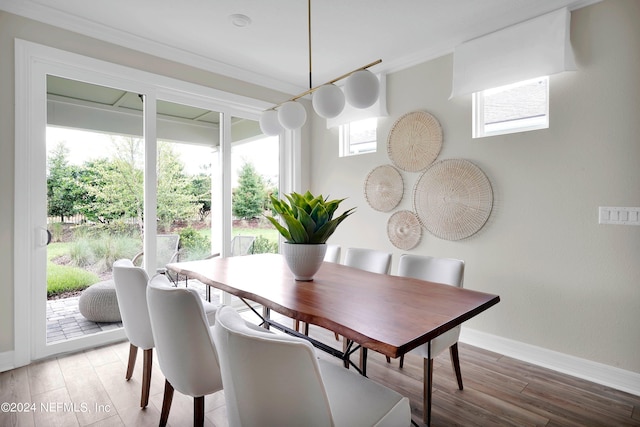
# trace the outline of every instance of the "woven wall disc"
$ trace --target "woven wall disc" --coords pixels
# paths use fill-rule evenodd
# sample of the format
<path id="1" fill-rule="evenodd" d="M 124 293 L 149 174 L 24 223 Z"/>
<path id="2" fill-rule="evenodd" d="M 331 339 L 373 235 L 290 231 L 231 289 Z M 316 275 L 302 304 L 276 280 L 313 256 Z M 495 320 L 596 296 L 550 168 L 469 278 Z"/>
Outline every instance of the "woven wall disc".
<path id="1" fill-rule="evenodd" d="M 396 166 L 405 171 L 414 172 L 422 171 L 436 159 L 441 150 L 443 138 L 441 126 L 436 118 L 428 113 L 420 111 L 404 114 L 396 121 L 389 133 L 387 144 L 388 156 Z"/>
<path id="2" fill-rule="evenodd" d="M 368 203 L 373 209 L 384 212 L 388 212 L 397 206 L 403 197 L 404 190 L 404 186 L 402 177 L 397 169 L 390 165 L 383 165 L 375 168 L 370 172 L 365 180 L 364 189 L 365 197 Z"/>
<path id="3" fill-rule="evenodd" d="M 420 241 L 422 234 L 422 229 L 417 216 L 411 211 L 404 210 L 394 213 L 389 219 L 387 225 L 387 231 L 388 237 L 392 244 L 396 247 L 403 250 L 408 250 L 414 248 Z"/>
<path id="4" fill-rule="evenodd" d="M 448 240 L 458 240 L 471 236 L 482 228 L 488 219 L 492 209 L 493 195 L 490 182 L 481 169 L 469 161 L 460 159 L 449 159 L 435 163 L 421 175 L 414 188 L 414 208 L 422 225 L 435 236 Z"/>

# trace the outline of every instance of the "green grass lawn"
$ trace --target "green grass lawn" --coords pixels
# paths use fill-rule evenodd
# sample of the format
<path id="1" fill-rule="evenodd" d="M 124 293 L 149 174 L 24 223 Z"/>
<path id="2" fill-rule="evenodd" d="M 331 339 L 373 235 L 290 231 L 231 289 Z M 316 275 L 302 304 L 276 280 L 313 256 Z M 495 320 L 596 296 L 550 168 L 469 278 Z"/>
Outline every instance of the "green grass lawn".
<path id="1" fill-rule="evenodd" d="M 97 275 L 81 268 L 63 265 L 55 264 L 52 260 L 58 257 L 68 254 L 69 252 L 70 243 L 52 243 L 47 248 L 47 295 L 50 296 L 69 291 L 82 290 L 90 285 L 99 281 L 100 279 Z"/>

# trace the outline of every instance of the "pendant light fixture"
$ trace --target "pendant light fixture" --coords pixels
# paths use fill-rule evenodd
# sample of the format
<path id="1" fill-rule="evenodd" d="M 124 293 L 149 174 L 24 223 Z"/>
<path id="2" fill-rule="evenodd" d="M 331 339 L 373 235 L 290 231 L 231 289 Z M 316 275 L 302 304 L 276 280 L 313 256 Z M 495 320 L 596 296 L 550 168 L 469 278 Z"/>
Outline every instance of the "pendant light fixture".
<path id="1" fill-rule="evenodd" d="M 347 102 L 354 107 L 361 109 L 368 108 L 377 101 L 379 94 L 379 80 L 368 68 L 381 63 L 381 59 L 354 70 L 317 87 L 313 87 L 312 80 L 311 21 L 311 0 L 308 0 L 308 31 L 309 73 L 309 90 L 294 97 L 263 112 L 259 121 L 262 132 L 268 136 L 278 135 L 284 129 L 294 130 L 300 128 L 306 121 L 307 115 L 305 107 L 296 100 L 312 93 L 312 105 L 315 112 L 323 118 L 334 118 L 342 112 Z M 333 83 L 345 79 L 344 91 Z"/>

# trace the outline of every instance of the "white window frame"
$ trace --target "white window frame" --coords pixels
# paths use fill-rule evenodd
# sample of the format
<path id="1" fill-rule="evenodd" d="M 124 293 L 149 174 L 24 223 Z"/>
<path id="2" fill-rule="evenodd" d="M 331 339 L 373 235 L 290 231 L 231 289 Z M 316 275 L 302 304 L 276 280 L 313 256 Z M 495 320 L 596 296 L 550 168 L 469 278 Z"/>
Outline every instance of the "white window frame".
<path id="1" fill-rule="evenodd" d="M 378 118 L 368 118 L 366 119 L 358 120 L 357 122 L 368 120 L 375 121 L 375 128 L 376 136 L 372 142 L 375 144 L 373 150 L 354 152 L 352 151 L 351 138 L 351 124 L 356 122 L 351 122 L 343 124 L 339 126 L 339 157 L 345 157 L 364 154 L 373 153 L 377 152 L 377 138 Z"/>
<path id="2" fill-rule="evenodd" d="M 531 79 L 495 88 L 473 93 L 472 100 L 472 138 L 479 138 L 516 133 L 549 128 L 549 89 L 550 83 L 548 75 Z M 546 80 L 546 107 L 544 117 L 524 118 L 514 120 L 509 123 L 505 123 L 492 129 L 484 124 L 485 106 L 485 96 L 493 91 L 519 87 L 542 79 Z"/>

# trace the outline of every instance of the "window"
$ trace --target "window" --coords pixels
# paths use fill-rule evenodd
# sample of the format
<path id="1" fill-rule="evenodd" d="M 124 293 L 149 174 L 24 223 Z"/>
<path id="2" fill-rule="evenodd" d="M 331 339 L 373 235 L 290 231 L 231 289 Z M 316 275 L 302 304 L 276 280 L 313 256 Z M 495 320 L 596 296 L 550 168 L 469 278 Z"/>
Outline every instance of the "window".
<path id="1" fill-rule="evenodd" d="M 547 76 L 490 89 L 473 94 L 473 138 L 476 138 L 549 128 L 549 80 Z"/>
<path id="2" fill-rule="evenodd" d="M 352 122 L 340 126 L 339 130 L 340 150 L 340 157 L 362 154 L 366 153 L 375 152 L 377 147 L 377 118 L 371 118 Z"/>

